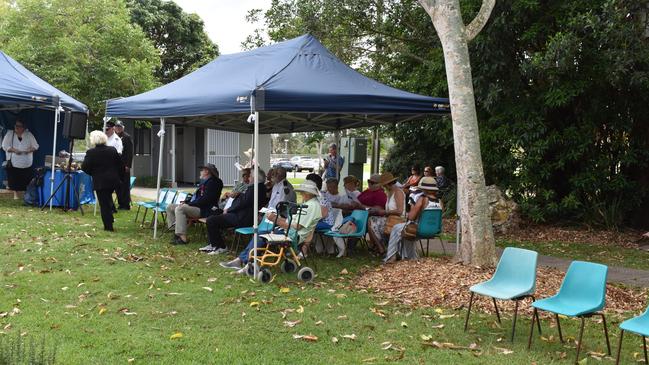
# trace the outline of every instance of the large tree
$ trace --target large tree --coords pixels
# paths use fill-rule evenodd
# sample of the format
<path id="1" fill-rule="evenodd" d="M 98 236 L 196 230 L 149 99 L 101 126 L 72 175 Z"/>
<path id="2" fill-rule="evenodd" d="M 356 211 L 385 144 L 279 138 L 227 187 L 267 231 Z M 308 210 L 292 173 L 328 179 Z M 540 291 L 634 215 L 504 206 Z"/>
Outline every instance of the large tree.
<path id="1" fill-rule="evenodd" d="M 0 0 L 5 5 L 0 16 L 0 48 L 45 80 L 88 105 L 96 122 L 103 116 L 106 99 L 136 94 L 150 89 L 158 85 L 153 73 L 159 63 L 159 58 L 155 49 L 139 27 L 133 26 L 130 21 L 130 15 L 123 1 L 117 0 L 84 0 L 82 7 L 76 0 Z"/>
<path id="2" fill-rule="evenodd" d="M 213 60 L 218 54 L 218 47 L 211 42 L 204 30 L 204 24 L 198 15 L 185 13 L 174 1 L 164 0 L 128 0 L 127 4 L 131 11 L 131 20 L 142 28 L 160 52 L 161 64 L 155 74 L 162 83 L 168 83 L 175 80 Z"/>
<path id="3" fill-rule="evenodd" d="M 485 265 L 495 264 L 495 241 L 490 218 L 480 146 L 480 138 L 468 47 L 468 43 L 481 31 L 489 18 L 495 4 L 495 0 L 484 0 L 481 9 L 472 22 L 465 26 L 460 7 L 460 0 L 420 0 L 419 2 L 429 15 L 441 42 L 444 55 L 452 118 L 457 180 L 458 209 L 461 225 L 461 241 L 458 256 L 466 264 Z"/>

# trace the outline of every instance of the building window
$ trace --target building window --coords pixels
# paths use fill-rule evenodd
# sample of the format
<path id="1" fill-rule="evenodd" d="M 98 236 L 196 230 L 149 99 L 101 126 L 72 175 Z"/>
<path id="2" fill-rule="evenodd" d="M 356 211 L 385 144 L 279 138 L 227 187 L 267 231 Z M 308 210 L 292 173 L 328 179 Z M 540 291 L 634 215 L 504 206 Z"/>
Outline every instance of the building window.
<path id="1" fill-rule="evenodd" d="M 134 143 L 135 155 L 151 155 L 151 129 L 146 129 L 136 128 L 134 131 Z"/>

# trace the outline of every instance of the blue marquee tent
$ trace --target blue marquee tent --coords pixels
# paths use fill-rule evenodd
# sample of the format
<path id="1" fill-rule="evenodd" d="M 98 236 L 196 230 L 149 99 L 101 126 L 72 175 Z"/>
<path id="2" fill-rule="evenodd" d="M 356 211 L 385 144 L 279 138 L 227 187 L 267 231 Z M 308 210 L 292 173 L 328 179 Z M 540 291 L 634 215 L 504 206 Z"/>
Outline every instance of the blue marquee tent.
<path id="1" fill-rule="evenodd" d="M 296 38 L 250 51 L 221 56 L 199 69 L 171 83 L 135 96 L 107 101 L 106 117 L 136 120 L 160 120 L 161 138 L 158 165 L 157 191 L 159 197 L 165 123 L 180 124 L 249 133 L 253 132 L 253 154 L 258 150 L 258 134 L 263 133 L 282 133 L 327 130 L 337 130 L 372 126 L 384 123 L 397 123 L 450 113 L 449 99 L 419 95 L 393 88 L 366 77 L 349 67 L 332 54 L 312 35 L 307 34 Z M 254 211 L 258 210 L 257 192 L 258 164 L 255 164 L 254 181 Z M 157 233 L 157 210 L 154 225 L 154 239 Z M 257 236 L 255 232 L 254 237 L 256 248 Z M 253 231 L 257 231 L 256 220 Z"/>
<path id="2" fill-rule="evenodd" d="M 68 111 L 87 113 L 89 109 L 83 104 L 57 89 L 35 75 L 5 53 L 0 50 L 0 137 L 4 137 L 6 131 L 12 129 L 16 118 L 19 117 L 26 123 L 26 127 L 33 133 L 40 146 L 39 150 L 34 153 L 34 166 L 43 166 L 46 154 L 53 154 L 57 151 L 68 148 L 69 142 L 62 137 L 60 125 L 61 112 Z M 0 182 L 5 180 L 5 171 L 0 166 Z M 0 160 L 4 161 L 5 157 L 4 151 L 0 151 Z"/>
<path id="3" fill-rule="evenodd" d="M 108 100 L 106 116 L 124 119 L 157 120 L 164 117 L 167 123 L 175 123 L 248 133 L 252 132 L 252 128 L 241 115 L 256 111 L 260 113 L 260 133 L 279 133 L 324 130 L 336 130 L 368 126 L 389 122 L 400 122 L 420 118 L 424 115 L 449 113 L 449 99 L 423 96 L 390 87 L 364 76 L 346 65 L 325 48 L 316 38 L 308 34 L 287 41 L 245 52 L 221 56 L 210 63 L 178 80 L 145 93 L 125 98 Z M 256 103 L 252 105 L 251 100 L 254 96 Z"/>

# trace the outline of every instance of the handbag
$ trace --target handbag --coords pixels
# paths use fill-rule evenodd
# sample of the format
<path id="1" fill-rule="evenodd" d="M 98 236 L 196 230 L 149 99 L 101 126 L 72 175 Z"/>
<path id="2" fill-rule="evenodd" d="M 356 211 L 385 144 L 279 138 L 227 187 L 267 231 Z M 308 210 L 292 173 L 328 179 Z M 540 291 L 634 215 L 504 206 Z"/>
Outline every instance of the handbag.
<path id="1" fill-rule="evenodd" d="M 417 236 L 418 224 L 417 222 L 408 222 L 410 223 L 406 224 L 402 232 L 402 238 L 412 240 L 416 239 Z"/>
<path id="2" fill-rule="evenodd" d="M 396 215 L 391 215 L 387 216 L 386 221 L 383 232 L 386 235 L 390 235 L 391 232 L 393 228 L 396 224 L 398 224 L 406 222 L 406 220 L 404 217 Z"/>
<path id="3" fill-rule="evenodd" d="M 13 167 L 11 161 L 11 157 L 13 157 L 13 151 L 10 158 L 4 161 L 3 160 L 2 167 L 6 169 L 10 169 Z M 14 143 L 14 139 L 15 135 L 13 133 L 12 135 L 12 139 L 11 148 L 13 148 Z"/>

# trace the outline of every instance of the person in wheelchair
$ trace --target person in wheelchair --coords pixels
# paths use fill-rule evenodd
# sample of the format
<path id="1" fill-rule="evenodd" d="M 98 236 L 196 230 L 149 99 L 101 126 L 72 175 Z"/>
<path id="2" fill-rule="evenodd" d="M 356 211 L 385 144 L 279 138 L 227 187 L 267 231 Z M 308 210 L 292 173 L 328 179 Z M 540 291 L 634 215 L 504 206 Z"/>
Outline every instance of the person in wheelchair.
<path id="1" fill-rule="evenodd" d="M 303 204 L 296 216 L 292 218 L 291 226 L 288 225 L 288 218 L 279 217 L 274 213 L 268 213 L 266 216 L 268 220 L 275 222 L 275 233 L 280 233 L 289 232 L 288 236 L 293 237 L 292 231 L 297 233 L 298 245 L 302 245 L 313 232 L 318 222 L 322 217 L 321 205 L 318 199 L 319 193 L 317 186 L 313 181 L 308 180 L 294 188 L 302 197 Z M 254 241 L 252 238 L 246 248 L 232 261 L 219 263 L 222 267 L 236 269 L 238 274 L 246 274 L 248 267 L 249 253 L 254 247 Z M 258 237 L 258 247 L 267 247 L 267 241 L 262 237 Z M 299 224 L 297 223 L 299 218 Z"/>

